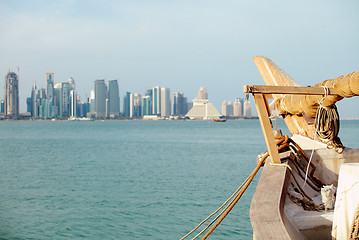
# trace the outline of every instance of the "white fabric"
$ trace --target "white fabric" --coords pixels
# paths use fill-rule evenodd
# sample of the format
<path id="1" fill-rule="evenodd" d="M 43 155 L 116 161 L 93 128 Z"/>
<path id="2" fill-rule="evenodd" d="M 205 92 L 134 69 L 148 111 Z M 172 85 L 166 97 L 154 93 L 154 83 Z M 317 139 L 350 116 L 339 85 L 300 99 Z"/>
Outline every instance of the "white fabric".
<path id="1" fill-rule="evenodd" d="M 340 167 L 336 200 L 334 213 L 332 233 L 332 237 L 339 240 L 344 239 L 348 239 L 349 231 L 352 225 L 353 220 L 355 212 L 359 204 L 359 163 L 345 163 Z"/>

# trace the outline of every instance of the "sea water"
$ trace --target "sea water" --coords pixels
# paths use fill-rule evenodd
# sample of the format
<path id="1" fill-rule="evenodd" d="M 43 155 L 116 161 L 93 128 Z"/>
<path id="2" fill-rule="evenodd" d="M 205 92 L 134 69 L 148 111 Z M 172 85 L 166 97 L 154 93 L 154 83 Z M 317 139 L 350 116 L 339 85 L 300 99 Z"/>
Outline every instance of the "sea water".
<path id="1" fill-rule="evenodd" d="M 0 239 L 179 239 L 220 206 L 248 176 L 256 165 L 256 156 L 266 150 L 265 144 L 258 119 L 218 123 L 203 121 L 110 121 L 74 122 L 26 121 L 0 122 Z M 252 239 L 252 230 L 249 217 L 249 207 L 259 176 L 258 175 L 238 203 L 227 217 L 213 233 L 210 239 Z M 344 144 L 353 147 L 359 147 L 359 121 L 342 121 L 340 135 Z M 279 127 L 285 128 L 283 121 L 278 122 Z"/>

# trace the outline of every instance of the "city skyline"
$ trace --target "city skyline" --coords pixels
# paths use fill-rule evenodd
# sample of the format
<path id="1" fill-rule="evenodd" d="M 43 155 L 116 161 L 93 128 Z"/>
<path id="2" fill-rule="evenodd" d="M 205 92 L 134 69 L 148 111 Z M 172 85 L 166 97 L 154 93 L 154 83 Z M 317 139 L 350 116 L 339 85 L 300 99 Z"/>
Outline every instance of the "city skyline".
<path id="1" fill-rule="evenodd" d="M 0 59 L 0 73 L 4 76 L 8 71 L 20 68 L 20 86 L 19 90 L 20 112 L 26 111 L 25 101 L 34 79 L 38 82 L 38 88 L 47 86 L 43 80 L 45 70 L 52 70 L 56 73 L 55 80 L 62 82 L 73 76 L 79 88 L 77 92 L 81 98 L 88 97 L 93 87 L 93 81 L 97 79 L 118 79 L 122 96 L 126 91 L 135 92 L 142 92 L 155 86 L 165 86 L 176 91 L 185 92 L 189 100 L 195 99 L 199 87 L 205 86 L 211 95 L 211 102 L 219 110 L 223 101 L 243 97 L 243 84 L 263 84 L 263 81 L 252 61 L 252 56 L 263 55 L 270 58 L 302 86 L 311 85 L 358 70 L 359 32 L 352 29 L 359 29 L 359 2 L 354 0 L 342 1 L 310 1 L 290 2 L 283 0 L 271 2 L 261 0 L 249 1 L 178 1 L 99 1 L 57 0 L 46 2 L 38 0 L 30 1 L 0 1 L 0 24 L 2 31 L 0 42 L 0 50 L 4 57 Z M 338 102 L 340 117 L 359 117 L 359 109 L 351 107 L 359 104 L 359 98 L 355 97 Z M 0 91 L 0 99 L 4 99 L 4 91 Z"/>

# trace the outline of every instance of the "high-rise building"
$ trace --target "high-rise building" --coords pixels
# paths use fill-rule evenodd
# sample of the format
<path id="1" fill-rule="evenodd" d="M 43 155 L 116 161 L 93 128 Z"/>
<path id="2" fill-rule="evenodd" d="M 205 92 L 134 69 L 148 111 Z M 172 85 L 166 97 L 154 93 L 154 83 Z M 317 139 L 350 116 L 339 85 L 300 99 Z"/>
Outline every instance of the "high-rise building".
<path id="1" fill-rule="evenodd" d="M 221 109 L 222 107 L 222 114 L 223 116 L 227 116 L 227 103 L 228 102 L 224 101 L 222 103 Z"/>
<path id="2" fill-rule="evenodd" d="M 249 117 L 250 119 L 251 115 L 251 104 L 247 99 L 244 103 L 243 110 L 244 108 L 244 117 Z"/>
<path id="3" fill-rule="evenodd" d="M 184 115 L 186 114 L 188 110 L 187 105 L 187 98 L 185 98 L 182 92 L 175 92 L 173 93 L 172 108 L 172 115 Z"/>
<path id="4" fill-rule="evenodd" d="M 131 93 L 129 96 L 129 104 L 128 102 L 129 106 L 129 116 L 131 119 L 134 115 L 134 94 Z"/>
<path id="5" fill-rule="evenodd" d="M 75 87 L 75 82 L 73 78 L 71 76 L 68 80 L 69 87 L 69 91 L 76 90 Z"/>
<path id="6" fill-rule="evenodd" d="M 241 103 L 239 98 L 236 98 L 235 102 L 233 104 L 233 114 L 235 117 L 239 117 L 242 116 L 242 103 Z"/>
<path id="7" fill-rule="evenodd" d="M 107 92 L 107 88 L 104 80 L 96 80 L 95 83 L 95 108 L 96 116 L 101 118 L 106 116 L 106 106 Z"/>
<path id="8" fill-rule="evenodd" d="M 53 117 L 53 112 L 52 114 L 53 108 L 53 99 L 41 99 L 41 117 L 43 117 L 45 119 L 49 119 Z"/>
<path id="9" fill-rule="evenodd" d="M 70 93 L 70 117 L 77 117 L 77 95 L 75 90 L 71 90 Z"/>
<path id="10" fill-rule="evenodd" d="M 153 111 L 152 111 L 154 115 L 160 115 L 161 113 L 161 88 L 157 86 L 153 88 L 152 92 L 153 98 L 152 96 L 153 102 L 152 101 L 153 106 Z"/>
<path id="11" fill-rule="evenodd" d="M 120 112 L 120 105 L 119 90 L 118 81 L 116 80 L 110 80 L 109 83 L 108 97 L 109 103 L 109 115 L 112 117 L 118 117 Z"/>
<path id="12" fill-rule="evenodd" d="M 134 94 L 133 95 L 133 116 L 131 117 L 135 117 L 139 118 L 142 117 L 142 100 L 141 102 L 142 96 L 140 94 L 136 93 Z"/>
<path id="13" fill-rule="evenodd" d="M 31 97 L 29 97 L 26 99 L 27 107 L 27 112 L 31 114 L 32 110 L 32 104 Z"/>
<path id="14" fill-rule="evenodd" d="M 17 74 L 9 71 L 5 78 L 5 89 L 4 108 L 4 112 L 5 116 L 11 118 L 15 118 L 19 117 L 19 82 Z"/>
<path id="15" fill-rule="evenodd" d="M 227 116 L 233 116 L 233 104 L 230 100 L 227 104 L 227 110 L 226 113 L 227 111 Z"/>
<path id="16" fill-rule="evenodd" d="M 125 97 L 124 95 L 123 108 L 123 115 L 126 117 L 130 117 L 130 94 L 131 94 L 130 92 L 126 92 Z"/>
<path id="17" fill-rule="evenodd" d="M 3 114 L 4 114 L 4 100 L 0 100 L 0 113 Z"/>
<path id="18" fill-rule="evenodd" d="M 150 105 L 151 101 L 150 102 L 151 97 L 149 96 L 143 96 L 142 99 L 142 113 L 143 117 L 145 115 L 151 115 L 151 103 Z"/>
<path id="19" fill-rule="evenodd" d="M 54 104 L 53 113 L 53 117 L 57 117 L 61 116 L 61 115 L 63 111 L 63 103 L 62 98 L 63 94 L 62 87 L 62 83 L 58 83 L 54 85 L 54 101 L 53 106 Z"/>
<path id="20" fill-rule="evenodd" d="M 92 89 L 90 93 L 89 104 L 89 112 L 91 113 L 95 113 L 95 91 L 93 90 Z"/>
<path id="21" fill-rule="evenodd" d="M 47 71 L 46 74 L 46 98 L 48 99 L 52 99 L 54 94 L 54 72 L 50 71 Z"/>
<path id="22" fill-rule="evenodd" d="M 70 106 L 70 100 L 69 93 L 70 95 L 69 83 L 67 82 L 63 82 L 62 85 L 62 96 L 60 105 L 60 109 L 63 109 L 62 110 L 60 114 L 61 117 L 69 117 L 69 116 L 70 110 L 69 112 Z M 62 104 L 62 108 L 61 108 L 61 104 Z"/>
<path id="23" fill-rule="evenodd" d="M 171 108 L 170 93 L 170 89 L 168 88 L 161 88 L 161 116 L 163 117 L 167 117 L 171 115 Z"/>

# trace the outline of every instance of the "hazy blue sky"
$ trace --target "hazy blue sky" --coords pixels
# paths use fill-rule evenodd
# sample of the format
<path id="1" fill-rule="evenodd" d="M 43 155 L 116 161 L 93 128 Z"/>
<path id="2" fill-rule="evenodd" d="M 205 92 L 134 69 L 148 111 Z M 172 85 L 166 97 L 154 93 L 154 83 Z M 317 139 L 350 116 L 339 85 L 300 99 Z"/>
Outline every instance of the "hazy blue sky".
<path id="1" fill-rule="evenodd" d="M 5 76 L 8 70 L 15 70 L 20 66 L 20 99 L 22 112 L 26 109 L 26 97 L 30 96 L 32 82 L 36 79 L 38 87 L 45 86 L 45 72 L 52 69 L 55 73 L 55 82 L 62 82 L 73 76 L 82 100 L 89 95 L 96 79 L 119 79 L 121 100 L 125 91 L 144 93 L 146 89 L 156 86 L 168 87 L 173 91 L 181 91 L 191 100 L 196 97 L 198 89 L 203 85 L 207 88 L 210 100 L 220 111 L 221 101 L 233 101 L 237 97 L 243 97 L 243 84 L 263 84 L 261 77 L 252 61 L 252 56 L 261 55 L 269 57 L 301 85 L 312 85 L 321 81 L 359 70 L 359 1 L 355 0 L 338 1 L 324 0 L 320 1 L 254 0 L 247 1 L 231 0 L 184 0 L 100 1 L 80 1 L 72 0 L 50 1 L 24 1 L 0 0 L 0 76 Z M 339 104 L 341 117 L 359 117 L 359 97 L 355 99 L 346 99 Z M 1 80 L 0 85 L 3 89 L 5 80 Z M 1 90 L 0 99 L 5 94 Z"/>

